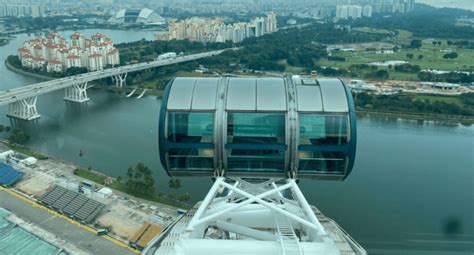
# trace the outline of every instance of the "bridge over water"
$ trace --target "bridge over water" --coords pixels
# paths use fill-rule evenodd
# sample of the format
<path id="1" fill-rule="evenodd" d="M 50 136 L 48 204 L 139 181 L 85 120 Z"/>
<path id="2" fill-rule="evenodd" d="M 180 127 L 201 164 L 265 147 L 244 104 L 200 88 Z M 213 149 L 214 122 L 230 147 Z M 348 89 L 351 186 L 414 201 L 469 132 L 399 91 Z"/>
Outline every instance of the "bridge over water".
<path id="1" fill-rule="evenodd" d="M 65 89 L 65 95 L 64 100 L 80 103 L 88 101 L 87 93 L 88 83 L 95 80 L 112 77 L 115 82 L 115 87 L 123 87 L 128 73 L 133 72 L 140 71 L 152 68 L 176 64 L 213 56 L 218 55 L 227 50 L 236 50 L 234 49 L 225 49 L 221 50 L 213 51 L 189 55 L 180 56 L 173 58 L 134 64 L 97 71 L 38 83 L 26 86 L 16 88 L 5 91 L 0 91 L 0 105 L 9 105 L 8 116 L 14 118 L 25 120 L 33 120 L 40 117 L 36 107 L 37 96 L 58 90 Z"/>

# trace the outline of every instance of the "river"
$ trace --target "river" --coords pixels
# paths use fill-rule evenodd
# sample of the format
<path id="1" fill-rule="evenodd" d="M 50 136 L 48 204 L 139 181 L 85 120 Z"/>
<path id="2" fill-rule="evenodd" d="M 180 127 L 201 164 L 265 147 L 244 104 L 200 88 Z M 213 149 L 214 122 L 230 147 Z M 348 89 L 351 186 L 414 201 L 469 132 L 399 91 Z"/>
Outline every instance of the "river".
<path id="1" fill-rule="evenodd" d="M 328 216 L 333 218 L 372 254 L 472 254 L 474 250 L 474 126 L 465 126 L 453 123 L 402 119 L 390 117 L 360 116 L 358 120 L 358 150 L 354 170 L 345 182 L 300 181 L 301 187 L 310 203 L 315 205 Z M 31 136 L 28 145 L 48 154 L 83 165 L 113 176 L 124 176 L 128 166 L 143 162 L 154 170 L 158 191 L 168 192 L 168 178 L 159 163 L 157 127 L 160 100 L 152 96 L 137 99 L 98 90 L 89 90 L 90 101 L 85 105 L 68 104 L 63 101 L 64 91 L 59 91 L 40 96 L 38 100 L 38 109 L 42 117 L 36 122 L 16 124 Z M 33 83 L 38 81 L 8 71 L 4 66 L 0 64 L 0 91 Z M 197 200 L 203 197 L 212 182 L 207 179 L 189 179 L 183 178 L 181 192 L 188 192 Z M 108 35 L 117 43 L 152 38 L 153 32 L 101 30 L 104 34 Z M 9 54 L 14 54 L 28 35 L 19 35 L 7 45 L 0 48 L 0 58 L 5 59 Z M 8 107 L 4 106 L 0 108 L 0 124 L 10 125 L 10 121 L 5 115 Z M 97 30 L 84 30 L 84 34 L 92 34 Z M 84 154 L 81 158 L 78 153 L 82 148 Z"/>

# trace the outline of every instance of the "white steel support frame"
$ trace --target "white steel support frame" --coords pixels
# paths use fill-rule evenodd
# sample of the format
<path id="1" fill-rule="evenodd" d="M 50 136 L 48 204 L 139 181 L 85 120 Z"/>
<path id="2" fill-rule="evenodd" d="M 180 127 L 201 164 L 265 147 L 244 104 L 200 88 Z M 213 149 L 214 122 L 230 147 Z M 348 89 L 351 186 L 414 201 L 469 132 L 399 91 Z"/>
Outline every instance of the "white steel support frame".
<path id="1" fill-rule="evenodd" d="M 115 86 L 119 88 L 123 87 L 124 85 L 125 87 L 126 81 L 126 80 L 128 73 L 123 73 L 125 74 L 120 74 L 113 76 L 113 78 L 115 81 Z"/>
<path id="2" fill-rule="evenodd" d="M 88 84 L 86 81 L 86 83 L 74 85 L 65 89 L 65 95 L 64 100 L 74 102 L 81 103 L 86 102 L 90 100 L 87 95 L 87 92 Z"/>
<path id="3" fill-rule="evenodd" d="M 39 118 L 40 116 L 38 113 L 36 105 L 37 99 L 36 95 L 32 97 L 26 98 L 9 104 L 9 111 L 7 114 L 7 116 L 18 119 L 30 121 Z"/>
<path id="4" fill-rule="evenodd" d="M 324 245 L 324 247 L 332 247 L 323 254 L 338 254 L 331 252 L 336 249 L 333 241 L 331 240 L 300 190 L 294 179 L 281 180 L 275 179 L 268 180 L 257 183 L 251 183 L 238 178 L 232 179 L 233 183 L 229 183 L 225 177 L 216 177 L 214 184 L 187 224 L 183 233 L 175 245 L 175 253 L 162 253 L 166 254 L 188 254 L 182 251 L 190 251 L 204 247 L 210 240 L 205 236 L 209 228 L 235 234 L 242 237 L 232 240 L 224 240 L 221 247 L 218 240 L 209 249 L 209 254 L 228 254 L 229 248 L 235 245 L 235 250 L 238 251 L 240 239 L 255 242 L 266 242 L 261 245 L 274 245 L 266 251 L 277 249 L 284 255 L 295 254 L 301 254 L 319 249 Z M 300 247 L 300 237 L 294 233 L 305 233 L 305 241 Z M 284 192 L 288 192 L 292 198 L 283 197 Z M 225 191 L 226 196 L 219 195 Z M 263 251 L 262 255 L 269 254 Z M 288 247 L 292 245 L 297 248 Z"/>

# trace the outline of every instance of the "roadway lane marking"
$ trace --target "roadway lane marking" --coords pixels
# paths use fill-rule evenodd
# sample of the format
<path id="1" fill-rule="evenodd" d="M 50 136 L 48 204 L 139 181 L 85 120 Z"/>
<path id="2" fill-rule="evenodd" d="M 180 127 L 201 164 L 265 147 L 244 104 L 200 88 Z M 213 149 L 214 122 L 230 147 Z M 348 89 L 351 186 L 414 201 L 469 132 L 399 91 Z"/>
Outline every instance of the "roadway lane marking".
<path id="1" fill-rule="evenodd" d="M 0 190 L 5 192 L 11 195 L 21 199 L 29 203 L 33 206 L 46 211 L 54 215 L 53 217 L 56 216 L 61 218 L 67 221 L 72 224 L 82 228 L 94 234 L 98 234 L 96 230 L 88 226 L 74 220 L 68 217 L 57 212 L 37 203 L 37 202 L 31 199 L 17 193 L 9 189 L 5 188 L 2 186 L 0 186 Z M 107 235 L 103 235 L 99 237 L 101 237 L 114 243 L 122 247 L 127 249 L 132 252 L 136 254 L 140 254 L 140 251 L 137 250 L 118 240 L 114 238 Z"/>

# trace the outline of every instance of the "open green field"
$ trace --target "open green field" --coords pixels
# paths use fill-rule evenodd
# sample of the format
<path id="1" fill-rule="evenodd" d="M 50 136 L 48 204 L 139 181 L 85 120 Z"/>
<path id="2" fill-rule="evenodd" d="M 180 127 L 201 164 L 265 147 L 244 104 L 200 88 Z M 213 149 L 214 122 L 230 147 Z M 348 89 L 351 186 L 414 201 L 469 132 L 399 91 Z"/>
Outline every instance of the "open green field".
<path id="1" fill-rule="evenodd" d="M 393 43 L 401 44 L 405 44 L 408 45 L 412 39 L 413 35 L 413 33 L 409 31 L 400 29 L 395 30 L 397 31 L 398 35 L 393 39 Z"/>
<path id="2" fill-rule="evenodd" d="M 379 62 L 395 60 L 406 61 L 411 64 L 418 65 L 423 69 L 432 69 L 450 71 L 474 71 L 474 50 L 464 49 L 458 48 L 454 46 L 449 46 L 446 41 L 442 41 L 442 45 L 434 45 L 430 42 L 423 42 L 423 46 L 419 49 L 407 49 L 391 54 L 382 54 L 368 53 L 364 51 L 352 52 L 333 52 L 333 56 L 339 56 L 344 57 L 347 61 L 330 61 L 327 59 L 322 59 L 316 63 L 317 65 L 332 67 L 348 69 L 350 65 L 359 64 L 368 64 L 372 62 Z M 399 73 L 387 67 L 383 67 L 379 66 L 379 69 L 385 69 L 389 71 L 392 79 L 417 80 L 417 75 L 409 73 Z M 443 56 L 450 52 L 457 52 L 458 57 L 454 59 L 444 59 Z M 414 56 L 411 60 L 406 54 L 413 54 Z M 420 59 L 418 56 L 424 56 Z"/>
<path id="3" fill-rule="evenodd" d="M 285 72 L 288 73 L 292 73 L 296 74 L 297 73 L 301 73 L 303 70 L 303 68 L 299 67 L 292 66 L 288 64 L 286 59 L 278 61 L 278 63 L 284 65 L 285 67 Z"/>
<path id="4" fill-rule="evenodd" d="M 442 102 L 450 104 L 455 104 L 462 107 L 464 105 L 462 100 L 459 98 L 455 96 L 450 96 L 430 95 L 425 95 L 419 94 L 414 97 L 418 100 L 428 101 L 433 102 Z"/>

